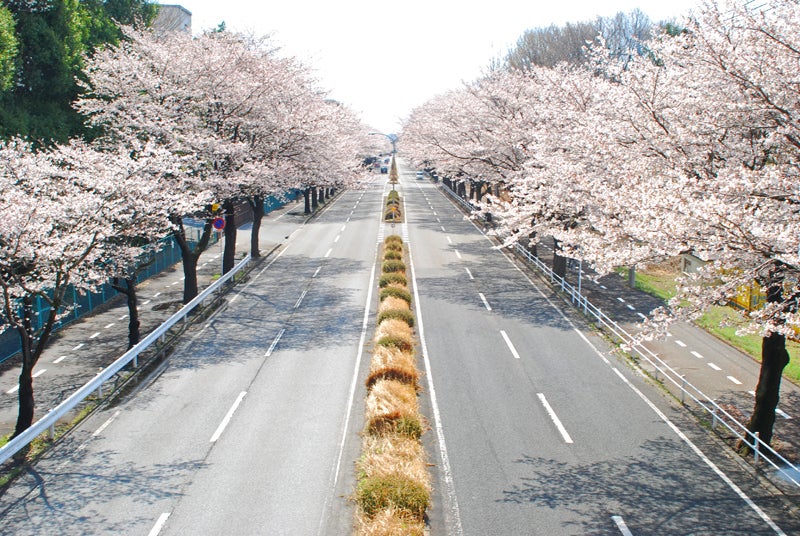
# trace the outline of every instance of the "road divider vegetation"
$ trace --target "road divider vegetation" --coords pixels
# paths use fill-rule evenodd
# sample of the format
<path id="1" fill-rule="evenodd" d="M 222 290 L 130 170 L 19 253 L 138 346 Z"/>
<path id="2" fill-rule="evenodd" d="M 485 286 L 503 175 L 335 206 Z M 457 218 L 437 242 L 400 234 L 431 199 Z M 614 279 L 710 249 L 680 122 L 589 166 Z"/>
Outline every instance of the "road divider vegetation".
<path id="1" fill-rule="evenodd" d="M 366 383 L 367 393 L 361 456 L 357 465 L 358 479 L 355 497 L 358 508 L 355 533 L 360 536 L 423 535 L 425 531 L 425 514 L 431 501 L 431 478 L 421 438 L 428 425 L 419 408 L 420 375 L 414 351 L 414 316 L 411 310 L 412 298 L 407 286 L 406 267 L 403 261 L 404 248 L 402 240 L 398 235 L 390 235 L 384 240 L 380 282 L 380 302 L 374 338 L 374 350 Z"/>

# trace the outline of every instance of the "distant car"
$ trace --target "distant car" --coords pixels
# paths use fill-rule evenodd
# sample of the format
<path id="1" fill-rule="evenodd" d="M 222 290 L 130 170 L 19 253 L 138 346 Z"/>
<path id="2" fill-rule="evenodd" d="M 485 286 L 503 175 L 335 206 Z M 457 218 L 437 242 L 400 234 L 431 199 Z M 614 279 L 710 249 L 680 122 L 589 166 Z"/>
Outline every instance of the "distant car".
<path id="1" fill-rule="evenodd" d="M 422 171 L 417 171 L 416 174 L 416 180 L 423 180 L 424 178 L 424 172 Z"/>
<path id="2" fill-rule="evenodd" d="M 383 165 L 380 169 L 380 172 L 383 174 L 388 173 L 388 167 L 384 166 Z"/>

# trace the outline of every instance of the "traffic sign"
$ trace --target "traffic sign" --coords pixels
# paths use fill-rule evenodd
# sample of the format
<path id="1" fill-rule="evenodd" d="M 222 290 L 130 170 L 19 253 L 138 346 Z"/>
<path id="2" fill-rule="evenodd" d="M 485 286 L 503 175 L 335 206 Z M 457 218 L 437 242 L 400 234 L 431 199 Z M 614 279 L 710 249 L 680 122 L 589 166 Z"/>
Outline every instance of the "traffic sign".
<path id="1" fill-rule="evenodd" d="M 225 225 L 225 219 L 221 217 L 218 217 L 214 219 L 213 224 L 214 229 L 215 229 L 219 231 L 224 229 Z"/>

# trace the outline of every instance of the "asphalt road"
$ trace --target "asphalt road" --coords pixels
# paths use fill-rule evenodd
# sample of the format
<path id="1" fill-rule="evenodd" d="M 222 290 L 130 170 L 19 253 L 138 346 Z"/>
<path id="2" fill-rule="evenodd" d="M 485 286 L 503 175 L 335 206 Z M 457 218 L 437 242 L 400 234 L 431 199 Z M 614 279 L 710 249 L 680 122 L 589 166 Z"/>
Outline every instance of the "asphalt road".
<path id="1" fill-rule="evenodd" d="M 191 333 L 148 386 L 123 402 L 93 416 L 4 493 L 0 503 L 4 534 L 347 534 L 352 527 L 353 464 L 359 453 L 361 418 L 353 409 L 363 410 L 362 381 L 369 360 L 363 358 L 364 319 L 374 317 L 371 280 L 376 256 L 383 183 L 367 190 L 345 192 L 316 219 L 295 231 L 277 257 L 251 274 L 251 280 L 228 297 L 228 305 Z"/>
<path id="2" fill-rule="evenodd" d="M 314 220 L 292 232 L 281 250 L 227 297 L 227 305 L 191 331 L 166 364 L 139 391 L 88 419 L 0 496 L 0 534 L 242 534 L 341 535 L 351 533 L 355 462 L 359 455 L 369 343 L 376 303 L 375 265 L 378 241 L 391 232 L 401 233 L 409 245 L 417 309 L 420 362 L 426 373 L 422 401 L 432 429 L 424 435 L 435 483 L 433 508 L 428 512 L 431 535 L 592 534 L 800 534 L 800 521 L 698 425 L 634 370 L 612 356 L 609 347 L 582 325 L 579 318 L 508 260 L 429 181 L 415 180 L 413 171 L 400 166 L 407 224 L 394 228 L 380 223 L 385 174 L 364 191 L 346 191 Z"/>
<path id="3" fill-rule="evenodd" d="M 795 533 L 800 530 L 798 520 L 784 514 L 779 502 L 758 487 L 706 435 L 670 405 L 670 401 L 612 355 L 608 346 L 557 306 L 560 302 L 538 287 L 486 239 L 430 182 L 413 180 L 405 169 L 403 189 L 409 226 L 409 240 L 419 301 L 419 315 L 432 397 L 429 413 L 435 416 L 431 449 L 437 453 L 437 508 L 431 515 L 432 534 L 758 534 Z M 714 450 L 712 462 L 697 445 Z"/>

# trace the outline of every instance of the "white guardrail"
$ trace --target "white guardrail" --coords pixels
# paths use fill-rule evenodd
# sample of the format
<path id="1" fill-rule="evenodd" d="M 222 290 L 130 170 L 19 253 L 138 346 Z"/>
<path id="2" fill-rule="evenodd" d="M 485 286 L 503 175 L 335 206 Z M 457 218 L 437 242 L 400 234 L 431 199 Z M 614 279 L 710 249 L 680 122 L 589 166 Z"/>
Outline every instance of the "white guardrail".
<path id="1" fill-rule="evenodd" d="M 559 287 L 569 298 L 571 303 L 580 309 L 588 316 L 593 316 L 598 325 L 608 331 L 635 354 L 654 368 L 656 381 L 660 381 L 659 373 L 679 390 L 682 404 L 686 404 L 687 396 L 712 417 L 712 430 L 716 430 L 720 423 L 736 437 L 746 443 L 753 449 L 755 462 L 762 459 L 777 470 L 791 483 L 800 488 L 798 477 L 800 469 L 764 442 L 713 400 L 692 384 L 649 349 L 635 341 L 634 337 L 594 305 L 574 286 L 560 276 L 520 244 L 515 244 L 515 251 L 519 256 L 542 272 L 550 281 L 554 287 Z M 475 206 L 458 196 L 446 184 L 441 184 L 442 190 L 467 210 L 483 218 Z"/>
<path id="2" fill-rule="evenodd" d="M 57 421 L 63 417 L 94 392 L 102 392 L 102 387 L 104 383 L 113 377 L 124 367 L 133 361 L 134 368 L 138 367 L 138 356 L 156 342 L 165 338 L 168 330 L 180 321 L 186 322 L 189 314 L 230 280 L 250 262 L 251 258 L 249 254 L 227 273 L 204 290 L 197 296 L 110 365 L 91 380 L 33 424 L 32 426 L 0 448 L 0 465 L 6 461 L 41 434 L 48 431 L 53 437 Z"/>

